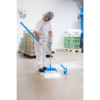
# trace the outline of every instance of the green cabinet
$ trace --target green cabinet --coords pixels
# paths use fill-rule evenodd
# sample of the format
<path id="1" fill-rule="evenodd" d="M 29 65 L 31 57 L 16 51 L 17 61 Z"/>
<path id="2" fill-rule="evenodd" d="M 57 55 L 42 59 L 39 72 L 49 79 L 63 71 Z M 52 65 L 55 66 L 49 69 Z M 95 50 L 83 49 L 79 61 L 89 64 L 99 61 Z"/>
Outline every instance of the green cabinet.
<path id="1" fill-rule="evenodd" d="M 64 48 L 71 49 L 80 49 L 80 37 L 64 37 Z"/>
<path id="2" fill-rule="evenodd" d="M 24 38 L 21 38 L 21 50 L 24 50 Z"/>

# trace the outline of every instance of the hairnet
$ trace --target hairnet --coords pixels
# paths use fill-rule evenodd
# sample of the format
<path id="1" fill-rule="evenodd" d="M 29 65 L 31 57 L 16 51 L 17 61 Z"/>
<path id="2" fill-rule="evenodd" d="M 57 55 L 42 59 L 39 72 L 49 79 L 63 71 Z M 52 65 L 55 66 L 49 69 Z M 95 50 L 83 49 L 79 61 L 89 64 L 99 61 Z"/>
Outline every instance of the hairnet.
<path id="1" fill-rule="evenodd" d="M 46 13 L 42 15 L 46 18 L 53 18 L 54 16 L 53 12 L 46 12 Z"/>

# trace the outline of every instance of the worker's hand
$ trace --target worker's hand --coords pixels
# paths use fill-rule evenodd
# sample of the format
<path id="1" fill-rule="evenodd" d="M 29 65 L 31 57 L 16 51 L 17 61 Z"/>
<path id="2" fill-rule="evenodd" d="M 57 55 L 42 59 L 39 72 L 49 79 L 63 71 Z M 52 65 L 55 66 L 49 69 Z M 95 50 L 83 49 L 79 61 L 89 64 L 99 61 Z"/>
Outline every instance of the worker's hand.
<path id="1" fill-rule="evenodd" d="M 39 39 L 39 44 L 42 45 L 42 41 L 43 40 Z"/>
<path id="2" fill-rule="evenodd" d="M 50 37 L 50 44 L 52 44 L 53 38 L 54 37 Z"/>

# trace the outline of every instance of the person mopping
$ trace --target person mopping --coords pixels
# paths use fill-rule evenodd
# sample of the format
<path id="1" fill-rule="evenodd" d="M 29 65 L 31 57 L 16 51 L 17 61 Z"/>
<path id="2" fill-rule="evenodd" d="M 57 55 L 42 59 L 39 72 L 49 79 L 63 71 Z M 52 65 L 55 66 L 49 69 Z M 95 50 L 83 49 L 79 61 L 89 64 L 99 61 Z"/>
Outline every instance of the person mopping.
<path id="1" fill-rule="evenodd" d="M 54 16 L 53 12 L 49 12 L 51 11 L 47 12 L 44 14 L 43 13 L 43 18 L 39 20 L 38 21 L 36 27 L 34 31 L 35 36 L 38 38 L 39 42 L 39 44 L 35 41 L 34 40 L 35 46 L 36 55 L 37 63 L 39 68 L 39 72 L 44 72 L 45 71 L 47 67 L 46 66 L 46 50 L 42 47 L 42 43 L 46 48 L 47 46 L 47 39 L 49 34 L 50 38 L 50 39 L 52 43 L 53 37 L 51 25 L 51 18 L 52 20 Z"/>

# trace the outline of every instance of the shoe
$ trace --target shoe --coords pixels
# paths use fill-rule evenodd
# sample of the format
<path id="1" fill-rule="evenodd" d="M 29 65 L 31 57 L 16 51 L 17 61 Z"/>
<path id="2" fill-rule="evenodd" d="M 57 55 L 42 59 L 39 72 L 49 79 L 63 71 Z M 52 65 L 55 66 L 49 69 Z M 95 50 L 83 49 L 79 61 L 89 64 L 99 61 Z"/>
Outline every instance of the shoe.
<path id="1" fill-rule="evenodd" d="M 43 68 L 45 71 L 47 67 L 43 67 Z"/>
<path id="2" fill-rule="evenodd" d="M 44 72 L 44 70 L 45 69 L 41 68 L 40 67 L 39 72 Z"/>

